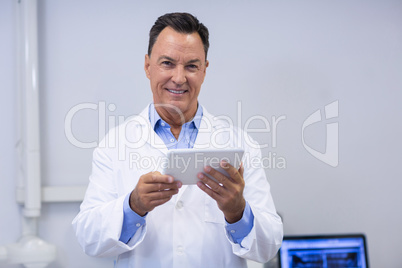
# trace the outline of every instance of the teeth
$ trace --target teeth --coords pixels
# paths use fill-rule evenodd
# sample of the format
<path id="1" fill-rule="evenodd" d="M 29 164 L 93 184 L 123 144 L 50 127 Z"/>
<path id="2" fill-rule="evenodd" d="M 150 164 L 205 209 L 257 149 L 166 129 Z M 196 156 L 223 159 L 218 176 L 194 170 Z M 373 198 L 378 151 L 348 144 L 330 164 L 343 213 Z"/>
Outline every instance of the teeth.
<path id="1" fill-rule="evenodd" d="M 185 92 L 183 89 L 183 91 L 179 91 L 168 89 L 169 92 L 177 94 L 181 94 Z"/>

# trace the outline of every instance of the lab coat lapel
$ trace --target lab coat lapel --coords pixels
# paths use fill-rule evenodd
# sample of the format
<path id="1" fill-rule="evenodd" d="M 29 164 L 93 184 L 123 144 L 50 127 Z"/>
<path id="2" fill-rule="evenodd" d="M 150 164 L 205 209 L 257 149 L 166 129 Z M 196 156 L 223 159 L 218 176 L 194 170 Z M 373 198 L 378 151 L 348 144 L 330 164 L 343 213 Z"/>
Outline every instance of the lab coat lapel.
<path id="1" fill-rule="evenodd" d="M 150 104 L 138 115 L 137 120 L 138 118 L 137 122 L 141 122 L 138 125 L 140 133 L 138 134 L 140 135 L 142 140 L 147 143 L 154 148 L 159 150 L 165 155 L 167 155 L 168 150 L 164 142 L 163 141 L 156 133 L 153 129 L 150 123 L 149 118 L 149 108 Z"/>
<path id="2" fill-rule="evenodd" d="M 205 108 L 203 106 L 203 114 L 196 140 L 193 148 L 196 149 L 204 149 L 211 148 L 211 136 L 215 129 L 215 125 L 214 123 L 213 116 L 207 112 Z"/>

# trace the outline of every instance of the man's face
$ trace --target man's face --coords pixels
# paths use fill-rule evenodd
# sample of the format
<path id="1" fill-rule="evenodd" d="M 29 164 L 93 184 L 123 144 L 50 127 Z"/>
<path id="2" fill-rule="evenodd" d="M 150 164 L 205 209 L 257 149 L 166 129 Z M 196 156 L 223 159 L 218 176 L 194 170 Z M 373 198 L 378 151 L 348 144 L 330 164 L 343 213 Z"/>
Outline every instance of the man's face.
<path id="1" fill-rule="evenodd" d="M 205 58 L 205 54 L 202 41 L 198 33 L 186 34 L 176 32 L 171 27 L 166 27 L 159 35 L 152 49 L 151 56 L 146 55 L 144 68 L 147 76 L 149 78 L 155 104 L 162 104 L 160 107 L 165 110 L 172 106 L 177 107 L 184 115 L 186 119 L 192 118 L 197 110 L 197 100 L 201 86 L 204 80 L 208 63 Z"/>

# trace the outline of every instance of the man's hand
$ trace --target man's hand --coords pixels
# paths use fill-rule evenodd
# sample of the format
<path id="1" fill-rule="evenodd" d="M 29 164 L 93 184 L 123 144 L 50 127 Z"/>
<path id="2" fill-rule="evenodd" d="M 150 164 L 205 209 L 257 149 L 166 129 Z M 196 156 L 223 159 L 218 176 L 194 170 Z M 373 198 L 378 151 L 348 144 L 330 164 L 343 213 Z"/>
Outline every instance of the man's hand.
<path id="1" fill-rule="evenodd" d="M 227 177 L 209 166 L 204 168 L 204 172 L 215 178 L 219 183 L 209 178 L 202 173 L 197 174 L 200 181 L 197 182 L 198 187 L 206 193 L 217 202 L 219 208 L 224 214 L 225 218 L 228 223 L 233 223 L 239 221 L 242 217 L 246 203 L 243 194 L 245 183 L 243 177 L 244 169 L 242 165 L 238 170 L 234 167 L 226 162 L 221 162 L 221 167 L 226 170 L 230 177 Z"/>
<path id="2" fill-rule="evenodd" d="M 167 175 L 163 175 L 159 172 L 151 172 L 141 176 L 135 188 L 131 193 L 130 198 L 130 205 L 131 209 L 141 216 L 144 216 L 147 212 L 151 211 L 156 207 L 165 203 L 170 200 L 172 196 L 178 193 L 178 189 L 181 188 L 182 184 L 180 181 L 174 181 L 173 177 Z"/>

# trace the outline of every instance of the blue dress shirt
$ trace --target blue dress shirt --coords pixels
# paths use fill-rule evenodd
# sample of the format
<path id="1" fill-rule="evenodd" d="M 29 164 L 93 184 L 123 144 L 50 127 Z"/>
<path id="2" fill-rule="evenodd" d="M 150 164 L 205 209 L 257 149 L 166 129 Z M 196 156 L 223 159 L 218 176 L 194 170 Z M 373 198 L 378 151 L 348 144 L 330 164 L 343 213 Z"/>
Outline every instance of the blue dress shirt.
<path id="1" fill-rule="evenodd" d="M 154 130 L 163 141 L 168 149 L 174 149 L 193 148 L 201 122 L 203 112 L 202 108 L 199 104 L 195 117 L 189 122 L 184 123 L 178 138 L 177 140 L 170 130 L 170 126 L 159 116 L 153 104 L 151 104 L 149 110 L 149 120 L 154 129 Z M 145 224 L 146 215 L 142 217 L 135 212 L 130 207 L 129 202 L 130 192 L 124 200 L 123 209 L 124 216 L 123 221 L 122 232 L 119 240 L 125 243 L 129 242 L 139 228 Z M 231 224 L 226 222 L 226 230 L 231 236 L 234 242 L 240 244 L 243 239 L 249 234 L 253 226 L 254 216 L 248 202 L 246 202 L 246 206 L 244 210 L 242 218 L 238 222 Z"/>

